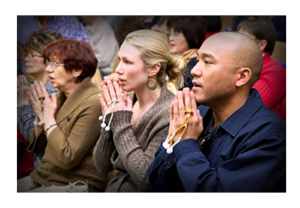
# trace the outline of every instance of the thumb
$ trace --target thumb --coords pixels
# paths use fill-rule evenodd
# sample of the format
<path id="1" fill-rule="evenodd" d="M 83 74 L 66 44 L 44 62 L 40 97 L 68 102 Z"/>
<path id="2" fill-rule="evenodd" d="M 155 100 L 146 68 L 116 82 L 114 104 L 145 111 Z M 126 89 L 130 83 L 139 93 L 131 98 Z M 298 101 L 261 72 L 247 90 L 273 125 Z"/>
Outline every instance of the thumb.
<path id="1" fill-rule="evenodd" d="M 51 103 L 56 105 L 57 100 L 56 95 L 56 93 L 53 93 L 51 96 Z"/>

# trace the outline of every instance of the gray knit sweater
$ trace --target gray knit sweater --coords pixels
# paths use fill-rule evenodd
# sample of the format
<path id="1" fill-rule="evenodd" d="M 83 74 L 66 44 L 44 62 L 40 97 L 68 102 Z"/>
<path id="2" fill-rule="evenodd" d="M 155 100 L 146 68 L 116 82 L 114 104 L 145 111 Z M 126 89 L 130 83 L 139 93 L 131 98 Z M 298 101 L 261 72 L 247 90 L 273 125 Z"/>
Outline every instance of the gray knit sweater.
<path id="1" fill-rule="evenodd" d="M 160 98 L 155 103 L 142 117 L 135 129 L 132 128 L 131 119 L 132 115 L 132 111 L 120 111 L 114 112 L 114 116 L 111 125 L 111 130 L 108 132 L 102 130 L 100 136 L 94 149 L 93 156 L 96 167 L 100 173 L 107 173 L 115 168 L 118 172 L 110 181 L 106 189 L 106 192 L 140 192 L 151 191 L 148 184 L 147 171 L 161 142 L 167 137 L 169 125 L 169 108 L 171 103 L 174 99 L 175 95 L 171 92 L 167 90 L 166 85 L 163 85 Z"/>

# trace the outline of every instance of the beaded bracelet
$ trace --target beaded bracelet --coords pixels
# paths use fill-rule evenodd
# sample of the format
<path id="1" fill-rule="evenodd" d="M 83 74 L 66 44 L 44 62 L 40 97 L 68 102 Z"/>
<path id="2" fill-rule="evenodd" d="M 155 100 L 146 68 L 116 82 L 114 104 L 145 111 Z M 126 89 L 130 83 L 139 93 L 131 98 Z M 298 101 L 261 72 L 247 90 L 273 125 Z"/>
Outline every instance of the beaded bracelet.
<path id="1" fill-rule="evenodd" d="M 44 133 L 45 135 L 47 131 L 54 126 L 56 126 L 58 124 L 56 123 L 51 125 L 45 130 L 44 129 Z"/>
<path id="2" fill-rule="evenodd" d="M 182 138 L 186 131 L 189 121 L 190 116 L 193 115 L 193 111 L 190 109 L 185 111 L 185 114 L 187 114 L 185 118 L 184 124 L 177 129 L 173 134 L 171 132 L 163 143 L 163 146 L 166 150 L 168 154 L 171 154 L 173 152 L 173 148 Z M 175 143 L 173 139 L 174 137 L 182 128 L 183 130 L 183 131 L 180 136 L 178 140 Z"/>

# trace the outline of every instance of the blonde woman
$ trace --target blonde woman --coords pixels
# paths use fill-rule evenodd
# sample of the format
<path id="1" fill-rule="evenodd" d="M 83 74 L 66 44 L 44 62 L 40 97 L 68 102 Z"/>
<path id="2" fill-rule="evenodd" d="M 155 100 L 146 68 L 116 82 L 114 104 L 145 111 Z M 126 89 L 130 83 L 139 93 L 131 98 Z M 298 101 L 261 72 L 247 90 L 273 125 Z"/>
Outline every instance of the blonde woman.
<path id="1" fill-rule="evenodd" d="M 175 95 L 167 89 L 165 82 L 167 75 L 170 80 L 177 82 L 180 87 L 183 79 L 180 71 L 187 66 L 182 57 L 178 56 L 172 56 L 169 49 L 167 36 L 161 33 L 149 30 L 138 30 L 127 35 L 118 53 L 120 61 L 116 71 L 119 75 L 119 82 L 115 82 L 107 81 L 107 85 L 103 85 L 103 96 L 99 95 L 100 102 L 104 116 L 102 123 L 103 128 L 94 150 L 94 157 L 95 165 L 100 173 L 107 173 L 114 169 L 119 171 L 109 182 L 106 191 L 111 192 L 140 192 L 149 191 L 147 175 L 147 170 L 153 159 L 156 151 L 162 140 L 168 135 L 169 121 L 169 107 Z M 122 91 L 134 91 L 134 97 L 133 101 L 128 94 L 122 99 Z"/>

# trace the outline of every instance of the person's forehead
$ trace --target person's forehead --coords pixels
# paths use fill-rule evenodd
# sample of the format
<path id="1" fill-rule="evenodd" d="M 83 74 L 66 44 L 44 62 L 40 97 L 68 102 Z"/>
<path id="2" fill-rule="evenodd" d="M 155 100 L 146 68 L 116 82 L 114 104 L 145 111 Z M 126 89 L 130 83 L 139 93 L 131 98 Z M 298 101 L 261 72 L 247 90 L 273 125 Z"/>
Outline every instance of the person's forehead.
<path id="1" fill-rule="evenodd" d="M 226 56 L 230 55 L 235 52 L 234 51 L 236 47 L 236 43 L 231 41 L 226 40 L 226 38 L 222 39 L 223 38 L 219 38 L 210 40 L 204 42 L 198 51 L 198 56 L 203 55 L 212 57 L 217 58 L 222 58 Z"/>
<path id="2" fill-rule="evenodd" d="M 123 44 L 122 44 L 118 54 L 120 55 L 135 56 L 140 56 L 140 51 L 134 46 L 126 41 L 124 41 Z"/>

